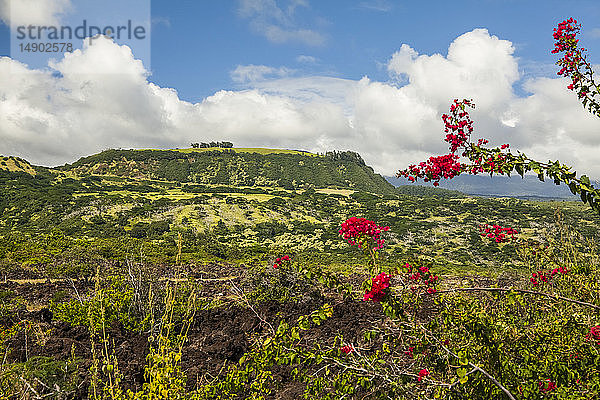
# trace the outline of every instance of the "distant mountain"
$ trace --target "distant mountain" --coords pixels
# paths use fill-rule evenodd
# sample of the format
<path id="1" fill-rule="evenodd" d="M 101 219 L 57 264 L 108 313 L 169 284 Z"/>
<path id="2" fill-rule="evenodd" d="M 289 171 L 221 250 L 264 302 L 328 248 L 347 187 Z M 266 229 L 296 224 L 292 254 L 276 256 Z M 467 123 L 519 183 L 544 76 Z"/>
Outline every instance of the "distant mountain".
<path id="1" fill-rule="evenodd" d="M 493 177 L 486 175 L 461 175 L 453 179 L 440 181 L 439 188 L 456 191 L 471 195 L 489 197 L 509 197 L 536 200 L 534 199 L 545 200 L 555 199 L 578 200 L 577 196 L 572 195 L 569 189 L 566 185 L 556 185 L 550 180 L 543 182 L 539 181 L 537 177 L 527 175 L 523 178 L 517 175 L 511 177 L 494 175 Z M 398 187 L 405 187 L 403 185 L 433 187 L 431 183 L 411 183 L 405 178 L 385 177 L 389 182 Z M 594 186 L 600 186 L 599 182 L 595 182 Z"/>

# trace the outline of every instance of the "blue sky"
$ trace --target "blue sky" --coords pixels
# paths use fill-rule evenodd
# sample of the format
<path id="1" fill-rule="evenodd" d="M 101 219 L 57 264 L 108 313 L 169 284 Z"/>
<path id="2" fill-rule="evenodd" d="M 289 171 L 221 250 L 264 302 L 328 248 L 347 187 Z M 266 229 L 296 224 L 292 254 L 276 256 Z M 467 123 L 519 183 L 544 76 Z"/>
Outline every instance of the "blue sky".
<path id="1" fill-rule="evenodd" d="M 568 80 L 557 76 L 556 55 L 551 54 L 553 28 L 562 20 L 574 16 L 583 26 L 580 44 L 587 48 L 591 62 L 600 65 L 600 5 L 597 0 L 459 0 L 455 1 L 327 0 L 153 0 L 151 4 L 151 63 L 140 48 L 103 37 L 89 45 L 81 43 L 81 51 L 57 56 L 53 62 L 25 65 L 9 53 L 10 22 L 63 23 L 84 0 L 13 0 L 11 15 L 7 0 L 0 0 L 0 113 L 0 154 L 15 154 L 42 165 L 58 165 L 107 148 L 163 148 L 186 147 L 193 141 L 229 140 L 239 147 L 282 147 L 314 151 L 357 150 L 377 172 L 389 174 L 428 157 L 445 152 L 441 114 L 447 111 L 452 98 L 472 98 L 478 107 L 472 113 L 476 128 L 475 137 L 487 137 L 492 144 L 507 143 L 541 160 L 557 159 L 600 178 L 600 120 L 583 110 L 573 93 L 566 89 Z M 123 8 L 124 15 L 135 14 L 135 10 Z"/>
<path id="2" fill-rule="evenodd" d="M 284 66 L 297 70 L 297 74 L 324 75 L 359 80 L 364 74 L 375 80 L 384 81 L 389 79 L 385 65 L 393 53 L 405 42 L 423 54 L 446 53 L 450 42 L 460 35 L 476 28 L 487 28 L 491 34 L 513 42 L 516 48 L 515 54 L 528 64 L 522 65 L 526 72 L 540 74 L 537 64 L 545 71 L 555 62 L 555 56 L 549 53 L 553 47 L 552 30 L 561 19 L 573 16 L 581 22 L 589 35 L 593 28 L 600 27 L 600 5 L 598 1 L 508 0 L 434 1 L 339 1 L 328 0 L 313 1 L 307 6 L 298 6 L 290 19 L 292 24 L 288 29 L 308 29 L 323 36 L 323 45 L 312 45 L 296 40 L 279 43 L 272 42 L 251 28 L 251 19 L 240 17 L 238 1 L 168 1 L 154 0 L 151 5 L 154 24 L 152 43 L 152 80 L 160 85 L 177 88 L 182 98 L 194 101 L 200 100 L 218 90 L 235 88 L 229 73 L 238 65 L 252 64 L 279 67 Z M 600 54 L 600 35 L 595 36 L 586 37 L 586 45 L 591 54 Z M 298 56 L 313 56 L 317 61 L 312 64 L 298 62 Z M 291 2 L 278 2 L 284 12 Z"/>

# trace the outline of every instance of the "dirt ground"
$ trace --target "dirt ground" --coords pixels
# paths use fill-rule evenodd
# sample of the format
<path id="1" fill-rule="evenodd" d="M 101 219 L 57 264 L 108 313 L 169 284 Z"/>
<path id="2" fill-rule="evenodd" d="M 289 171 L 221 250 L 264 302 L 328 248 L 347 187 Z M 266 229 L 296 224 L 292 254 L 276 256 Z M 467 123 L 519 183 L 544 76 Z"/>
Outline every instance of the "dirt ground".
<path id="1" fill-rule="evenodd" d="M 283 317 L 292 324 L 301 316 L 309 314 L 323 304 L 321 300 L 313 300 L 282 304 L 274 301 L 264 302 L 251 309 L 243 304 L 233 302 L 220 307 L 196 311 L 183 351 L 181 366 L 187 378 L 187 388 L 191 390 L 226 372 L 228 365 L 238 362 L 244 353 L 250 349 L 252 337 L 268 333 L 268 327 L 262 320 L 267 321 L 276 328 Z M 92 283 L 67 281 L 45 282 L 9 282 L 0 284 L 0 292 L 7 291 L 25 300 L 26 305 L 18 309 L 10 316 L 0 320 L 0 326 L 7 327 L 21 320 L 30 320 L 35 328 L 28 336 L 23 331 L 10 340 L 7 362 L 24 362 L 41 357 L 50 357 L 56 360 L 67 360 L 75 356 L 79 366 L 79 380 L 84 382 L 72 398 L 77 399 L 87 398 L 87 389 L 89 381 L 89 369 L 92 364 L 91 340 L 88 328 L 54 320 L 46 304 L 59 292 L 67 293 L 71 296 L 84 296 L 94 289 Z M 372 326 L 375 316 L 382 316 L 374 309 L 380 305 L 371 303 L 337 299 L 333 299 L 333 316 L 319 326 L 307 331 L 306 340 L 325 342 L 341 333 L 347 343 L 359 343 L 367 326 Z M 149 348 L 148 334 L 129 332 L 116 322 L 107 330 L 121 372 L 125 389 L 140 390 L 144 381 L 144 369 Z M 273 375 L 280 387 L 273 399 L 297 399 L 304 390 L 304 385 L 291 379 L 291 367 L 281 366 L 273 369 Z M 222 276 L 226 269 L 208 272 L 197 268 L 196 275 L 198 279 L 204 279 L 203 295 L 218 296 L 226 295 L 228 288 L 228 280 L 215 280 L 212 276 Z"/>

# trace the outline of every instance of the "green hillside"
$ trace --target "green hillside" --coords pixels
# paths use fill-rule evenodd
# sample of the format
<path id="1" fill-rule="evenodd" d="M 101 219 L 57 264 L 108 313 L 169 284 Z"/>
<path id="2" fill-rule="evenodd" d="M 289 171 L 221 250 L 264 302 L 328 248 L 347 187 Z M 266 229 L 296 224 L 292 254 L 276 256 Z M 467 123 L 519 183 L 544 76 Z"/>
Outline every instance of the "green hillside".
<path id="1" fill-rule="evenodd" d="M 456 192 L 428 188 L 408 187 L 390 190 L 355 153 L 334 153 L 323 156 L 278 153 L 264 154 L 211 151 L 200 152 L 109 150 L 57 169 L 35 167 L 36 173 L 0 171 L 0 256 L 3 260 L 0 271 L 26 270 L 34 275 L 49 268 L 61 270 L 60 265 L 73 257 L 73 252 L 96 257 L 99 250 L 107 260 L 121 260 L 143 246 L 145 255 L 157 263 L 172 263 L 178 234 L 183 235 L 185 243 L 182 258 L 187 261 L 220 259 L 232 262 L 265 257 L 284 249 L 311 259 L 315 257 L 342 265 L 348 262 L 344 245 L 337 233 L 341 222 L 352 216 L 365 217 L 390 226 L 392 232 L 387 242 L 390 251 L 400 254 L 425 256 L 448 273 L 503 273 L 519 264 L 513 244 L 498 246 L 485 244 L 479 235 L 478 224 L 497 224 L 515 227 L 527 238 L 538 240 L 553 224 L 557 207 L 586 236 L 597 236 L 600 219 L 579 202 L 538 202 L 509 199 L 471 198 Z"/>
<path id="2" fill-rule="evenodd" d="M 28 162 L 18 157 L 14 157 L 0 156 L 0 170 L 4 171 L 13 172 L 23 172 L 32 175 L 36 175 L 36 171 L 34 167 Z"/>
<path id="3" fill-rule="evenodd" d="M 378 365 L 407 368 L 409 389 L 418 383 L 422 345 L 421 330 L 404 335 L 397 326 L 422 328 L 412 322 L 396 325 L 377 303 L 363 300 L 373 273 L 369 269 L 371 260 L 394 276 L 392 294 L 415 322 L 440 331 L 456 353 L 482 342 L 468 357 L 491 371 L 522 371 L 522 343 L 539 352 L 530 357 L 527 369 L 563 366 L 563 361 L 546 362 L 547 344 L 529 338 L 548 339 L 548 327 L 556 326 L 560 355 L 578 351 L 586 361 L 576 371 L 592 371 L 587 379 L 597 383 L 597 349 L 585 338 L 598 310 L 598 275 L 580 275 L 599 268 L 598 248 L 592 240 L 599 235 L 600 217 L 580 202 L 558 201 L 538 202 L 504 198 L 478 198 L 447 190 L 414 186 L 391 188 L 354 153 L 304 154 L 277 150 L 245 151 L 201 150 L 109 150 L 56 169 L 32 166 L 25 161 L 11 157 L 0 171 L 0 345 L 5 362 L 0 370 L 0 398 L 21 398 L 20 393 L 35 387 L 37 398 L 89 398 L 96 378 L 93 365 L 98 365 L 100 386 L 106 390 L 109 365 L 137 393 L 147 385 L 135 380 L 151 371 L 177 371 L 177 390 L 195 393 L 195 400 L 215 399 L 224 386 L 239 398 L 251 398 L 245 389 L 253 386 L 245 371 L 281 374 L 281 380 L 268 380 L 262 385 L 273 393 L 295 390 L 289 399 L 298 399 L 324 367 L 323 360 L 357 360 L 344 342 L 354 346 Z M 373 257 L 349 245 L 339 234 L 340 225 L 350 217 L 362 217 L 384 226 L 385 246 Z M 498 243 L 481 236 L 479 228 L 483 223 L 518 229 L 518 240 Z M 548 297 L 530 283 L 531 273 L 556 269 L 568 266 L 547 287 Z M 558 301 L 555 294 L 580 300 L 597 308 L 585 312 L 576 304 Z M 178 350 L 159 357 L 154 344 L 168 349 L 169 343 L 181 343 Z M 511 363 L 483 364 L 500 350 Z M 454 292 L 455 288 L 483 288 L 502 293 Z M 334 395 L 328 398 L 372 398 L 365 390 L 359 396 Z M 418 283 L 406 262 L 425 274 Z M 332 369 L 331 377 L 345 376 L 343 369 Z M 539 391 L 537 375 L 529 386 Z M 542 319 L 538 325 L 530 323 L 534 315 Z M 574 341 L 563 340 L 568 329 Z M 501 398 L 489 393 L 479 399 Z M 447 363 L 431 371 L 446 371 Z M 317 398 L 326 398 L 316 385 Z M 159 398 L 178 398 L 168 393 Z M 393 399 L 406 391 L 401 387 Z"/>
<path id="4" fill-rule="evenodd" d="M 278 187 L 290 190 L 311 188 L 318 189 L 328 188 L 357 190 L 381 194 L 390 194 L 395 192 L 393 186 L 367 166 L 358 154 L 351 152 L 331 152 L 322 156 L 291 150 L 251 149 L 210 149 L 161 150 L 108 150 L 98 154 L 83 158 L 72 164 L 60 168 L 77 176 L 94 175 L 107 175 L 140 179 L 146 179 L 208 185 L 228 185 L 254 187 Z"/>

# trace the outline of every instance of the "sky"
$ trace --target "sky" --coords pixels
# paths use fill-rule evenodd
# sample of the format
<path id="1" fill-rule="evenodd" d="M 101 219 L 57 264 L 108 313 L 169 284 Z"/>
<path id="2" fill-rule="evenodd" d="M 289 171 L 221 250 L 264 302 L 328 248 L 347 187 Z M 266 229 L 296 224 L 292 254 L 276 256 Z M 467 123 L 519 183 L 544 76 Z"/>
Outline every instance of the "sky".
<path id="1" fill-rule="evenodd" d="M 228 140 L 238 147 L 274 147 L 313 151 L 350 150 L 359 152 L 376 172 L 388 175 L 431 156 L 446 153 L 441 116 L 454 98 L 473 98 L 474 138 L 485 137 L 495 146 L 504 143 L 542 161 L 557 159 L 590 177 L 600 178 L 600 119 L 584 110 L 574 93 L 566 88 L 570 81 L 558 76 L 552 34 L 558 22 L 573 16 L 583 25 L 580 41 L 592 63 L 600 64 L 600 3 L 596 0 L 462 0 L 450 1 L 334 0 L 155 0 L 137 0 L 137 8 L 118 11 L 148 22 L 147 47 L 104 37 L 78 42 L 78 50 L 40 60 L 21 59 L 12 47 L 17 24 L 71 24 L 82 8 L 82 0 L 0 0 L 0 154 L 20 156 L 37 165 L 57 166 L 109 148 L 184 148 L 192 142 Z"/>

